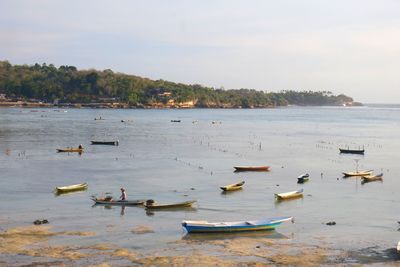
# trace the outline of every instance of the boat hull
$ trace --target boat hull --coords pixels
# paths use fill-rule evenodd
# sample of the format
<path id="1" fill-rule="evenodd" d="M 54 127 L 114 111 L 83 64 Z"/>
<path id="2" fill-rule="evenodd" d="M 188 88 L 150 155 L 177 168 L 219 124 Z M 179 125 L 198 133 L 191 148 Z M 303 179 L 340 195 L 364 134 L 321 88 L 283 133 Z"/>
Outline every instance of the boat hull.
<path id="1" fill-rule="evenodd" d="M 75 152 L 82 153 L 83 151 L 83 149 L 76 148 L 73 148 L 69 149 L 57 149 L 57 152 Z"/>
<path id="2" fill-rule="evenodd" d="M 364 176 L 371 175 L 373 171 L 374 170 L 369 170 L 369 171 L 353 172 L 343 172 L 343 174 L 345 177 L 358 176 Z"/>
<path id="3" fill-rule="evenodd" d="M 339 147 L 340 153 L 347 154 L 364 154 L 365 150 L 364 149 L 362 150 L 343 149 L 340 149 Z"/>
<path id="4" fill-rule="evenodd" d="M 270 170 L 270 166 L 234 166 L 236 172 L 253 171 L 268 171 Z"/>
<path id="5" fill-rule="evenodd" d="M 91 144 L 94 145 L 111 145 L 118 146 L 119 144 L 119 142 L 117 141 L 91 141 Z"/>
<path id="6" fill-rule="evenodd" d="M 234 191 L 242 189 L 242 185 L 243 186 L 245 182 L 244 181 L 239 183 L 224 186 L 219 188 L 222 190 L 225 191 Z"/>
<path id="7" fill-rule="evenodd" d="M 181 208 L 190 207 L 197 201 L 186 201 L 186 202 L 171 204 L 161 204 L 145 205 L 146 209 L 152 210 L 161 209 L 170 209 Z"/>
<path id="8" fill-rule="evenodd" d="M 227 223 L 227 225 L 222 225 L 225 223 L 212 223 L 204 222 L 204 225 L 194 222 L 194 223 L 183 221 L 182 225 L 188 233 L 216 233 L 239 232 L 257 231 L 268 230 L 273 230 L 279 225 L 285 221 L 292 220 L 292 217 L 284 217 L 286 218 L 281 218 L 274 220 L 269 220 L 250 222 L 242 221 L 244 222 L 239 222 Z"/>
<path id="9" fill-rule="evenodd" d="M 76 191 L 85 190 L 87 189 L 88 185 L 87 183 L 83 183 L 83 184 L 72 185 L 70 186 L 56 187 L 56 192 L 59 193 L 64 193 Z"/>
<path id="10" fill-rule="evenodd" d="M 146 200 L 142 200 L 126 201 L 104 201 L 95 199 L 91 199 L 95 202 L 96 205 L 107 205 L 124 206 L 133 206 L 144 205 L 145 201 Z"/>

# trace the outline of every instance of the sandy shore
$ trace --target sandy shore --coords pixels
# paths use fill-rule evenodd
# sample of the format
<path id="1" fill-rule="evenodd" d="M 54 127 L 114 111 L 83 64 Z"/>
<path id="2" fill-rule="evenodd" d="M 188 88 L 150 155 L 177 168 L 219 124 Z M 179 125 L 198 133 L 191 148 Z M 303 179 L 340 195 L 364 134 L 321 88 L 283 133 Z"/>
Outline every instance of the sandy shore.
<path id="1" fill-rule="evenodd" d="M 362 258 L 360 254 L 337 250 L 333 250 L 325 247 L 294 243 L 291 239 L 279 239 L 244 237 L 233 239 L 183 239 L 169 244 L 165 249 L 148 254 L 106 243 L 83 246 L 78 245 L 81 239 L 96 235 L 94 232 L 58 232 L 48 225 L 28 226 L 12 228 L 0 232 L 0 266 L 69 266 L 73 265 L 86 266 L 130 266 L 134 265 L 147 266 L 288 266 L 313 266 L 345 264 L 355 266 L 368 262 L 378 262 L 382 264 L 395 266 L 395 259 L 382 257 L 378 260 L 370 257 Z M 51 244 L 52 238 L 61 236 L 70 244 L 72 239 L 74 245 L 58 245 Z M 131 234 L 142 234 L 151 233 L 151 229 L 143 227 L 133 229 Z"/>

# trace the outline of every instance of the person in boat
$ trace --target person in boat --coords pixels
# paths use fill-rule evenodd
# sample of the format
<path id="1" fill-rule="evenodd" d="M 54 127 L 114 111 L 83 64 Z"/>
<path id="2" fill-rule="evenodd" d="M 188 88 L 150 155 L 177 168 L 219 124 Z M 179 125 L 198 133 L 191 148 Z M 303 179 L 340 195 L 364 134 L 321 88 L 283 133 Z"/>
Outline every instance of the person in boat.
<path id="1" fill-rule="evenodd" d="M 126 201 L 127 197 L 126 192 L 124 188 L 119 189 L 121 190 L 121 194 L 120 199 L 122 201 Z"/>
<path id="2" fill-rule="evenodd" d="M 83 149 L 83 147 L 81 143 L 78 147 L 79 149 Z"/>

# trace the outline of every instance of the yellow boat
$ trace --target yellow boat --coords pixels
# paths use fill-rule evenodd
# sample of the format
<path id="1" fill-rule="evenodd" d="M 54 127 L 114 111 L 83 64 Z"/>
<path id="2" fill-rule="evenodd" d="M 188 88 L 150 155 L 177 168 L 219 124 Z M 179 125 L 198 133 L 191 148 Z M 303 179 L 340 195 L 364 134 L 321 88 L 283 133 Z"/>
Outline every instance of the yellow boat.
<path id="1" fill-rule="evenodd" d="M 364 183 L 374 181 L 383 180 L 383 173 L 376 175 L 370 175 L 362 176 L 362 182 Z"/>
<path id="2" fill-rule="evenodd" d="M 244 181 L 237 183 L 228 185 L 221 187 L 220 188 L 224 191 L 231 191 L 238 190 L 242 189 L 243 184 L 244 186 L 245 181 Z"/>
<path id="3" fill-rule="evenodd" d="M 303 189 L 300 189 L 302 190 L 288 192 L 284 193 L 275 194 L 276 198 L 279 200 L 283 200 L 297 198 L 303 197 Z"/>
<path id="4" fill-rule="evenodd" d="M 57 152 L 75 152 L 82 153 L 83 151 L 83 147 L 82 149 L 78 148 L 66 148 L 64 149 L 57 149 Z"/>
<path id="5" fill-rule="evenodd" d="M 366 170 L 368 171 L 364 171 L 348 172 L 343 172 L 343 174 L 345 177 L 356 176 L 364 176 L 371 175 L 373 171 L 374 170 Z"/>
<path id="6" fill-rule="evenodd" d="M 75 191 L 83 190 L 87 189 L 88 185 L 87 183 L 80 183 L 82 184 L 77 184 L 66 186 L 57 187 L 55 188 L 58 194 L 59 193 L 63 193 Z"/>
<path id="7" fill-rule="evenodd" d="M 145 207 L 148 209 L 161 209 L 176 208 L 180 208 L 191 207 L 193 203 L 197 202 L 193 200 L 191 201 L 187 201 L 178 203 L 168 204 L 158 204 L 153 200 L 147 200 L 145 204 Z"/>

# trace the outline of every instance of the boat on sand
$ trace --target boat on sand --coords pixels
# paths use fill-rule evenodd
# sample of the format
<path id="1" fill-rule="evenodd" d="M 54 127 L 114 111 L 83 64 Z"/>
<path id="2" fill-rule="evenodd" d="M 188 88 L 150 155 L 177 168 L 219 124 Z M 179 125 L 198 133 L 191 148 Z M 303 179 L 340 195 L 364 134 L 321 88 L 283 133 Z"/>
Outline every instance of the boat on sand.
<path id="1" fill-rule="evenodd" d="M 279 218 L 274 218 L 258 220 L 241 221 L 225 222 L 219 222 L 197 221 L 182 221 L 182 225 L 188 233 L 202 233 L 225 232 L 234 232 L 249 231 L 268 230 L 272 230 L 283 222 L 292 220 L 292 217 L 277 217 Z"/>
<path id="2" fill-rule="evenodd" d="M 275 194 L 276 198 L 279 200 L 283 200 L 297 198 L 303 197 L 303 189 L 295 191 L 292 191 L 284 193 Z"/>
<path id="3" fill-rule="evenodd" d="M 88 185 L 87 183 L 80 183 L 82 184 L 77 184 L 65 186 L 57 187 L 55 189 L 57 193 L 63 193 L 76 191 L 83 190 L 87 189 Z"/>
<path id="4" fill-rule="evenodd" d="M 234 166 L 236 172 L 245 171 L 268 171 L 270 170 L 270 166 Z"/>
<path id="5" fill-rule="evenodd" d="M 244 186 L 245 181 L 244 181 L 237 183 L 228 185 L 221 187 L 220 188 L 224 191 L 233 191 L 242 189 L 243 184 Z"/>

